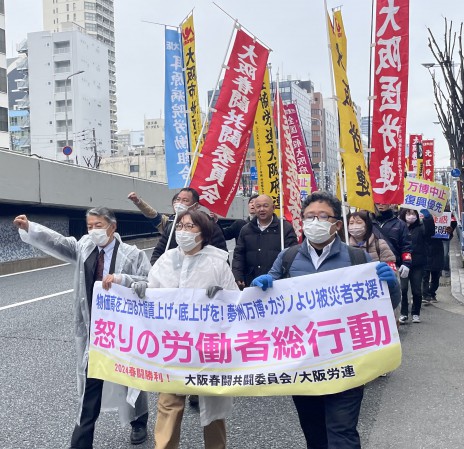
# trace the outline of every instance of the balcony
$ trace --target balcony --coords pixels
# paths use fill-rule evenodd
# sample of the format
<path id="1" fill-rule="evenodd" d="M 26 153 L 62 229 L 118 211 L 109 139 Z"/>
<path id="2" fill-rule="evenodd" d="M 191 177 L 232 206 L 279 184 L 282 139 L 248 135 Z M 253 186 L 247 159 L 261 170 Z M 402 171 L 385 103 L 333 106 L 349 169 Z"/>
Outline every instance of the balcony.
<path id="1" fill-rule="evenodd" d="M 27 76 L 26 78 L 17 80 L 15 80 L 17 85 L 17 90 L 20 91 L 28 91 L 29 89 L 29 84 Z"/>
<path id="2" fill-rule="evenodd" d="M 27 95 L 21 99 L 17 99 L 16 101 L 17 105 L 17 108 L 21 110 L 27 110 L 31 107 L 30 106 L 29 96 Z"/>
<path id="3" fill-rule="evenodd" d="M 28 51 L 28 44 L 27 39 L 22 40 L 20 43 L 16 45 L 16 49 L 18 53 L 22 53 L 26 54 Z"/>
<path id="4" fill-rule="evenodd" d="M 20 61 L 17 62 L 16 69 L 19 71 L 27 71 L 28 69 L 28 58 L 21 58 Z"/>

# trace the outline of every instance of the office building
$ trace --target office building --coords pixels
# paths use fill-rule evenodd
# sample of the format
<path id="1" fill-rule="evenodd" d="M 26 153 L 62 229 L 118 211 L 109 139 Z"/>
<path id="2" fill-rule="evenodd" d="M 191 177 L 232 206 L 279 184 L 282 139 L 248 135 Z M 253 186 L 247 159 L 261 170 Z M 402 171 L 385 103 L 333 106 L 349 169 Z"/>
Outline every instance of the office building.
<path id="1" fill-rule="evenodd" d="M 111 148 L 115 153 L 117 150 L 117 123 L 116 90 L 115 47 L 114 10 L 114 0 L 43 0 L 43 18 L 44 30 L 57 32 L 62 30 L 62 26 L 67 23 L 72 22 L 85 29 L 88 34 L 95 37 L 99 41 L 107 46 L 109 90 L 110 121 L 111 139 Z"/>
<path id="2" fill-rule="evenodd" d="M 18 89 L 24 93 L 23 97 L 16 100 L 16 109 L 29 111 L 31 148 L 31 152 L 43 157 L 90 167 L 97 167 L 99 157 L 111 154 L 110 137 L 110 124 L 107 47 L 86 33 L 80 27 L 73 25 L 72 30 L 59 32 L 41 32 L 29 33 L 27 39 L 18 45 L 17 49 L 24 57 L 17 68 L 22 67 L 23 78 L 17 80 Z M 72 153 L 69 157 L 62 153 L 65 146 L 72 147 Z"/>
<path id="3" fill-rule="evenodd" d="M 9 149 L 8 118 L 7 73 L 6 46 L 5 27 L 5 13 L 4 0 L 0 0 L 0 149 Z"/>

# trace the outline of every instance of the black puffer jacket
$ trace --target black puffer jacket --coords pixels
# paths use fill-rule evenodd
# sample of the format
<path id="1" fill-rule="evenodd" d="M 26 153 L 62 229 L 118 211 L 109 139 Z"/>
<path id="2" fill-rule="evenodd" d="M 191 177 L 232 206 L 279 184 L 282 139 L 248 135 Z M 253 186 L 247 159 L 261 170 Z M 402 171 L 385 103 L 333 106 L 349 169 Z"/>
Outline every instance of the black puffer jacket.
<path id="1" fill-rule="evenodd" d="M 262 232 L 258 226 L 256 217 L 242 228 L 234 251 L 232 269 L 234 276 L 237 281 L 245 281 L 246 286 L 249 286 L 251 281 L 257 276 L 268 273 L 281 250 L 280 221 L 274 214 L 271 224 Z M 291 224 L 284 220 L 283 222 L 284 230 L 284 248 L 297 244 L 297 238 L 295 233 Z"/>
<path id="2" fill-rule="evenodd" d="M 433 236 L 435 232 L 435 226 L 433 217 L 424 217 L 422 223 L 418 220 L 407 227 L 412 241 L 412 267 L 427 266 L 427 244 L 430 240 L 431 236 Z M 441 253 L 443 253 L 442 249 Z"/>

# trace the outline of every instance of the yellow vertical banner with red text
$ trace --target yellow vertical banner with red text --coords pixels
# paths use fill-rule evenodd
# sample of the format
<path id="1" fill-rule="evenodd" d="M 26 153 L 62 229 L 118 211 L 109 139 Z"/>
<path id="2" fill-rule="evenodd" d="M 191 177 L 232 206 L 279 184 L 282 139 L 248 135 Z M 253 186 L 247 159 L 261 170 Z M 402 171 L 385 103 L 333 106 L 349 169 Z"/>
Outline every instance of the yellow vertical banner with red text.
<path id="1" fill-rule="evenodd" d="M 254 122 L 253 135 L 255 147 L 256 163 L 258 179 L 258 188 L 259 194 L 265 194 L 270 196 L 274 202 L 276 215 L 280 216 L 280 187 L 279 182 L 278 159 L 274 121 L 272 112 L 269 69 L 267 67 L 265 73 L 259 100 Z"/>
<path id="2" fill-rule="evenodd" d="M 374 205 L 371 184 L 364 157 L 360 129 L 354 105 L 351 96 L 347 73 L 347 42 L 340 9 L 333 13 L 333 25 L 328 13 L 327 17 L 330 43 L 340 125 L 340 146 L 343 151 L 342 156 L 345 172 L 347 191 L 347 200 L 350 205 L 365 210 L 374 211 Z"/>
<path id="3" fill-rule="evenodd" d="M 182 36 L 183 54 L 185 73 L 186 99 L 188 114 L 189 137 L 191 152 L 195 150 L 201 131 L 202 126 L 201 119 L 201 112 L 199 100 L 196 63 L 195 42 L 195 35 L 193 18 L 193 14 L 191 14 L 182 24 Z M 198 159 L 198 156 L 194 162 L 191 176 L 193 177 Z M 201 139 L 198 149 L 198 154 L 200 153 L 203 145 L 203 136 Z"/>

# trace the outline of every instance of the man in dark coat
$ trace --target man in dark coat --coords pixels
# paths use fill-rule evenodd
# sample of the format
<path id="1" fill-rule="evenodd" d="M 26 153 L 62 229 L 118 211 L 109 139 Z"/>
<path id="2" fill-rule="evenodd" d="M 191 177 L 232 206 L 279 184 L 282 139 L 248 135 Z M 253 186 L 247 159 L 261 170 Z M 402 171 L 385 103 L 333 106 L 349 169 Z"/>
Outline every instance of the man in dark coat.
<path id="1" fill-rule="evenodd" d="M 274 206 L 272 198 L 267 195 L 261 195 L 256 198 L 254 205 L 256 216 L 247 224 L 242 228 L 234 251 L 232 269 L 238 286 L 242 288 L 249 286 L 252 280 L 256 277 L 262 274 L 268 273 L 274 262 L 281 250 L 281 222 L 274 213 Z M 283 222 L 284 244 L 285 248 L 297 244 L 297 238 L 295 233 L 291 224 L 284 220 Z"/>

